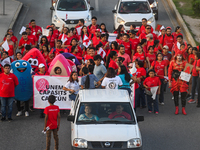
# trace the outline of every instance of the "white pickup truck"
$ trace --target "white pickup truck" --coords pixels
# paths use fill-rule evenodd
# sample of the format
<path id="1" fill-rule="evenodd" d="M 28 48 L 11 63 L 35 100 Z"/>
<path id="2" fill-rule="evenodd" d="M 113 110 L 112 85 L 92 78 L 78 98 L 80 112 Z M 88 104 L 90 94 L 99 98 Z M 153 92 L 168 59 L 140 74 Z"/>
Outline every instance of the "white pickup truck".
<path id="1" fill-rule="evenodd" d="M 141 116 L 136 117 L 133 107 L 132 102 L 129 97 L 128 92 L 124 90 L 100 89 L 96 89 L 92 90 L 81 90 L 78 95 L 76 99 L 72 104 L 70 114 L 68 117 L 68 121 L 71 121 L 71 144 L 73 150 L 93 150 L 97 149 L 118 150 L 135 150 L 142 149 L 142 139 L 139 127 L 138 126 L 138 121 L 143 121 L 145 117 Z"/>

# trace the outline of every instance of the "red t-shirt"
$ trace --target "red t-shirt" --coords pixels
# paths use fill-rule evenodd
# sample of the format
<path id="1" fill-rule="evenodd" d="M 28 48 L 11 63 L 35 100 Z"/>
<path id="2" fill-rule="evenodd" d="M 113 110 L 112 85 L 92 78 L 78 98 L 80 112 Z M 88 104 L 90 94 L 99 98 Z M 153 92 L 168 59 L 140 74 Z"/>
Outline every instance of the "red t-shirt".
<path id="1" fill-rule="evenodd" d="M 123 40 L 117 39 L 116 38 L 116 43 L 117 41 L 118 45 L 121 45 L 122 41 Z"/>
<path id="2" fill-rule="evenodd" d="M 147 31 L 145 29 L 146 27 L 142 25 L 138 31 L 136 35 L 138 36 L 142 33 L 145 33 Z M 153 28 L 151 26 L 151 33 L 153 33 Z"/>
<path id="3" fill-rule="evenodd" d="M 14 54 L 14 49 L 13 45 L 9 45 L 8 55 L 11 56 L 15 55 Z M 5 49 L 2 50 L 7 51 Z"/>
<path id="4" fill-rule="evenodd" d="M 13 73 L 10 73 L 7 75 L 3 73 L 1 73 L 0 76 L 0 86 L 1 88 L 0 93 L 0 97 L 14 97 L 15 95 L 15 87 L 19 84 L 18 79 Z"/>
<path id="5" fill-rule="evenodd" d="M 131 58 L 132 51 L 134 48 L 132 42 L 128 41 L 130 42 L 125 42 L 123 40 L 121 44 L 124 45 L 125 49 L 125 53 L 129 55 Z"/>
<path id="6" fill-rule="evenodd" d="M 35 35 L 28 35 L 28 39 L 32 40 L 34 42 L 34 46 L 37 41 L 37 39 Z M 22 38 L 23 38 L 23 37 L 22 36 Z"/>
<path id="7" fill-rule="evenodd" d="M 140 61 L 144 62 L 145 61 L 145 57 L 143 52 L 142 54 L 137 53 L 133 56 L 137 56 L 135 57 Z"/>
<path id="8" fill-rule="evenodd" d="M 32 27 L 32 26 L 28 26 L 31 28 L 31 34 L 36 36 L 37 40 L 38 41 L 40 34 L 38 34 L 36 33 L 40 30 L 42 33 L 42 28 L 39 26 L 35 26 L 35 28 Z"/>
<path id="9" fill-rule="evenodd" d="M 163 35 L 160 39 L 160 44 L 162 44 L 162 46 L 168 45 L 167 46 L 169 47 L 169 51 L 171 51 L 174 43 L 176 42 L 175 37 L 174 39 L 172 35 L 168 36 L 167 37 L 166 33 L 163 39 Z"/>
<path id="10" fill-rule="evenodd" d="M 18 40 L 16 36 L 12 36 L 11 39 L 15 44 Z M 4 37 L 3 41 L 7 40 L 6 39 L 6 37 Z"/>
<path id="11" fill-rule="evenodd" d="M 57 125 L 58 113 L 60 112 L 59 107 L 55 105 L 51 105 L 51 106 L 46 107 L 44 111 L 44 115 L 45 113 L 48 117 L 46 126 L 47 126 L 51 129 L 57 129 L 57 127 L 58 123 Z"/>
<path id="12" fill-rule="evenodd" d="M 188 63 L 190 63 L 190 60 L 193 59 L 191 62 L 191 64 L 193 64 L 195 59 L 195 55 L 194 54 L 190 54 L 188 57 Z"/>
<path id="13" fill-rule="evenodd" d="M 114 49 L 110 49 L 107 53 L 106 56 L 108 56 L 112 50 L 113 51 L 114 51 L 118 53 L 119 51 Z"/>
<path id="14" fill-rule="evenodd" d="M 46 72 L 43 74 L 38 71 L 38 72 L 35 73 L 35 75 L 49 75 L 49 72 L 44 71 Z"/>
<path id="15" fill-rule="evenodd" d="M 78 55 L 82 56 L 82 50 L 80 46 L 78 46 Z M 71 53 L 71 50 L 72 46 L 71 45 L 66 48 L 68 48 L 70 53 Z"/>
<path id="16" fill-rule="evenodd" d="M 195 60 L 193 64 L 192 75 L 193 76 L 198 76 L 199 74 L 200 73 L 196 70 L 197 62 L 199 61 Z"/>
<path id="17" fill-rule="evenodd" d="M 93 45 L 95 47 L 98 45 L 101 40 L 101 39 L 96 37 L 95 35 L 92 39 Z"/>
<path id="18" fill-rule="evenodd" d="M 32 40 L 28 39 L 26 41 L 22 38 L 21 40 L 20 38 L 19 45 L 20 46 L 22 46 L 23 43 L 24 45 L 21 49 L 21 50 L 22 55 L 25 49 L 25 45 L 35 45 L 35 44 Z"/>
<path id="19" fill-rule="evenodd" d="M 53 48 L 52 48 L 50 52 L 50 54 L 54 53 L 55 55 L 55 56 L 59 54 L 61 53 L 59 52 L 65 52 L 65 49 L 61 48 L 62 49 L 55 48 L 57 49 Z"/>
<path id="20" fill-rule="evenodd" d="M 118 69 L 118 64 L 117 66 L 116 62 L 111 59 L 110 58 L 110 62 L 108 67 L 110 67 L 114 69 L 114 70 Z"/>
<path id="21" fill-rule="evenodd" d="M 55 47 L 55 42 L 56 38 L 53 34 L 52 36 L 50 35 L 46 37 L 48 38 L 47 39 L 50 45 L 50 49 L 51 48 Z"/>
<path id="22" fill-rule="evenodd" d="M 176 34 L 176 32 L 173 32 L 172 35 L 173 35 L 175 40 L 177 41 L 177 37 L 178 35 L 182 35 L 183 37 L 183 34 L 182 33 Z"/>
<path id="23" fill-rule="evenodd" d="M 55 39 L 58 39 L 60 32 L 60 31 L 56 29 L 56 30 L 53 31 L 53 35 L 57 38 Z"/>
<path id="24" fill-rule="evenodd" d="M 104 50 L 107 54 L 108 53 L 109 47 L 109 43 Z M 107 44 L 108 41 L 102 42 L 103 41 L 99 41 L 102 43 L 103 47 Z"/>
<path id="25" fill-rule="evenodd" d="M 146 39 L 146 35 L 148 35 L 146 32 L 145 33 L 141 33 L 139 37 L 139 40 Z M 155 33 L 151 33 L 153 36 L 153 40 L 157 40 L 158 39 Z"/>
<path id="26" fill-rule="evenodd" d="M 137 47 L 139 43 L 140 43 L 138 38 L 133 39 L 131 38 L 128 39 L 132 42 L 134 51 L 136 54 Z"/>
<path id="27" fill-rule="evenodd" d="M 139 78 L 143 76 L 146 76 L 146 71 L 142 66 L 141 68 L 137 68 L 136 75 L 137 78 Z M 139 84 L 137 83 L 135 83 L 135 87 L 136 89 L 139 88 Z M 142 80 L 143 82 L 143 79 Z"/>
<path id="28" fill-rule="evenodd" d="M 149 87 L 161 86 L 159 85 L 161 85 L 161 81 L 160 81 L 159 77 L 155 76 L 156 77 L 148 77 L 144 80 L 143 84 Z M 151 90 L 149 89 L 148 89 L 149 91 Z"/>
<path id="29" fill-rule="evenodd" d="M 157 77 L 158 75 L 160 79 L 163 79 L 165 74 L 164 73 L 166 64 L 164 60 L 162 62 L 154 61 L 152 62 L 151 66 L 153 66 L 155 71 L 157 73 Z"/>
<path id="30" fill-rule="evenodd" d="M 171 60 L 172 56 L 170 53 L 165 54 L 167 55 L 163 54 L 163 60 L 165 61 L 166 65 L 167 66 L 168 66 Z"/>
<path id="31" fill-rule="evenodd" d="M 130 114 L 127 113 L 123 111 L 121 114 L 117 114 L 116 110 L 115 112 L 112 113 L 107 117 L 111 119 L 118 118 L 124 118 L 130 120 L 131 120 L 131 118 Z"/>
<path id="32" fill-rule="evenodd" d="M 86 55 L 85 58 L 85 60 L 93 59 L 94 56 Z"/>
<path id="33" fill-rule="evenodd" d="M 156 60 L 156 55 L 155 54 L 151 54 L 147 53 L 147 57 L 149 58 L 150 64 L 154 61 Z"/>

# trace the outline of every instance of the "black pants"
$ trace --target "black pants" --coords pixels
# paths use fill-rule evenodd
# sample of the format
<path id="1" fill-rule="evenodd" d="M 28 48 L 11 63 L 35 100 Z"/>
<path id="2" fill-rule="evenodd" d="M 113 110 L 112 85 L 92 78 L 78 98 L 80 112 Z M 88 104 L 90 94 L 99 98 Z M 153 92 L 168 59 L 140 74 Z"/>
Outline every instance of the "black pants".
<path id="1" fill-rule="evenodd" d="M 29 111 L 29 100 L 24 102 L 25 104 L 25 111 Z M 18 101 L 17 99 L 17 107 L 18 111 L 21 111 L 21 101 Z"/>
<path id="2" fill-rule="evenodd" d="M 175 106 L 179 106 L 179 91 L 174 91 L 173 96 L 174 94 L 174 100 Z M 182 107 L 185 107 L 186 105 L 186 100 L 187 92 L 182 92 L 181 95 L 181 99 Z"/>

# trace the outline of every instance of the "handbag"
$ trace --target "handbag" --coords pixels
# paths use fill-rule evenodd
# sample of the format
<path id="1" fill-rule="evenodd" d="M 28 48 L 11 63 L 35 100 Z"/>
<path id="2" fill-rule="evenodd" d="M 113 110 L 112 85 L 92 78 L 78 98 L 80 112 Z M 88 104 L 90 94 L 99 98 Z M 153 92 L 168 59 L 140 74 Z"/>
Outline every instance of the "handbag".
<path id="1" fill-rule="evenodd" d="M 173 78 L 177 81 L 180 75 L 180 72 L 177 70 L 173 70 L 172 74 L 172 78 Z"/>
<path id="2" fill-rule="evenodd" d="M 145 88 L 145 93 L 150 96 L 152 96 L 152 95 L 151 91 L 150 91 Z"/>

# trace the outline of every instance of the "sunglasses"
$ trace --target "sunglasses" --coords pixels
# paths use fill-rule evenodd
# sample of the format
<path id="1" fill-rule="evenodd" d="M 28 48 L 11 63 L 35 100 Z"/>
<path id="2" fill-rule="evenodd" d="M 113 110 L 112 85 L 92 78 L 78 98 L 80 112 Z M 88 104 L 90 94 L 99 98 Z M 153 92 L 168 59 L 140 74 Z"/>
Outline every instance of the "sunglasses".
<path id="1" fill-rule="evenodd" d="M 148 29 L 152 29 L 150 28 L 145 28 Z"/>

